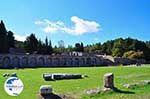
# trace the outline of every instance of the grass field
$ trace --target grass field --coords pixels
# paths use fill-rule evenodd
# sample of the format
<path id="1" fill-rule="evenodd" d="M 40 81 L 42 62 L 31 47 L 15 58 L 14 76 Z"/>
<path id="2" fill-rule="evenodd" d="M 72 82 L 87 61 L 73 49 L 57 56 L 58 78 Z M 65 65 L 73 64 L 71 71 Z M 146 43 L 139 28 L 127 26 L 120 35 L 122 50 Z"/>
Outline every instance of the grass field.
<path id="1" fill-rule="evenodd" d="M 132 83 L 134 83 L 141 80 L 150 80 L 150 65 L 145 65 L 141 67 L 132 67 L 126 66 L 128 67 L 91 67 L 71 68 L 46 68 L 26 69 L 12 70 L 4 69 L 0 69 L 0 99 L 38 99 L 38 95 L 39 87 L 42 85 L 52 85 L 54 89 L 54 93 L 64 94 L 68 94 L 73 96 L 77 99 L 126 99 L 150 99 L 150 85 L 139 87 L 132 89 L 127 89 L 123 87 L 123 84 Z M 118 93 L 114 93 L 114 92 L 106 94 L 86 95 L 84 94 L 84 90 L 96 88 L 99 88 L 103 86 L 103 75 L 106 73 L 110 73 L 108 72 L 112 72 L 114 73 L 115 81 L 115 86 L 120 89 L 125 91 L 129 91 L 134 92 L 134 94 Z M 2 77 L 3 73 L 13 73 L 16 72 L 19 78 L 23 81 L 24 85 L 24 89 L 22 93 L 19 96 L 15 97 L 10 96 L 5 92 L 3 87 L 4 83 L 7 78 Z M 89 76 L 89 77 L 83 79 L 75 80 L 71 80 L 51 81 L 45 81 L 41 78 L 43 73 L 72 73 L 85 74 Z"/>

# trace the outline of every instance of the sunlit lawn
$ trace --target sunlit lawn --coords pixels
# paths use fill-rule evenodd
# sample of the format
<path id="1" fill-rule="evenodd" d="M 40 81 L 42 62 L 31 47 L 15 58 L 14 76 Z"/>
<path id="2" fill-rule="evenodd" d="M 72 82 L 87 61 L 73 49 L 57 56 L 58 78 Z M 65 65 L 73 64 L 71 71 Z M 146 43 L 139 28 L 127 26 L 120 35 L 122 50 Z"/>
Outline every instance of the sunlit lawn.
<path id="1" fill-rule="evenodd" d="M 150 98 L 150 85 L 142 87 L 140 87 L 136 89 L 127 89 L 123 87 L 123 84 L 132 83 L 134 83 L 141 80 L 150 80 L 150 65 L 144 65 L 146 66 L 138 67 L 91 67 L 71 68 L 45 68 L 27 69 L 11 70 L 5 69 L 1 69 L 0 72 L 0 99 L 36 99 L 38 98 L 38 94 L 39 88 L 41 85 L 52 85 L 54 90 L 54 93 L 65 94 L 69 94 L 77 98 L 81 98 L 86 99 L 84 98 L 91 99 L 123 99 L 121 98 L 128 99 L 141 99 L 141 98 L 145 99 Z M 115 86 L 120 89 L 135 92 L 135 94 L 113 93 L 101 95 L 92 96 L 88 96 L 84 94 L 84 90 L 101 87 L 103 86 L 103 75 L 108 72 L 112 72 L 114 73 L 115 81 Z M 19 96 L 15 97 L 10 96 L 5 92 L 3 87 L 4 83 L 7 78 L 3 78 L 3 73 L 13 73 L 16 72 L 19 78 L 23 81 L 24 85 L 24 89 L 22 93 Z M 88 77 L 83 79 L 75 80 L 71 80 L 51 81 L 44 81 L 42 77 L 43 72 L 44 73 L 71 73 L 84 74 L 88 75 Z"/>

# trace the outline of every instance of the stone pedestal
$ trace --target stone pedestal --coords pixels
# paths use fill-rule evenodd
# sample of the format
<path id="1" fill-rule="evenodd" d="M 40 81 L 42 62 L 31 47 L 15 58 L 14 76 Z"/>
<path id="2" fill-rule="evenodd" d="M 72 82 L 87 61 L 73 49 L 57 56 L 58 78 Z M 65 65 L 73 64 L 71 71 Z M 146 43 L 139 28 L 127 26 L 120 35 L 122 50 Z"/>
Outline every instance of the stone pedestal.
<path id="1" fill-rule="evenodd" d="M 104 75 L 104 88 L 108 88 L 113 89 L 114 88 L 114 84 L 113 80 L 114 82 L 114 77 L 113 73 L 108 73 Z"/>

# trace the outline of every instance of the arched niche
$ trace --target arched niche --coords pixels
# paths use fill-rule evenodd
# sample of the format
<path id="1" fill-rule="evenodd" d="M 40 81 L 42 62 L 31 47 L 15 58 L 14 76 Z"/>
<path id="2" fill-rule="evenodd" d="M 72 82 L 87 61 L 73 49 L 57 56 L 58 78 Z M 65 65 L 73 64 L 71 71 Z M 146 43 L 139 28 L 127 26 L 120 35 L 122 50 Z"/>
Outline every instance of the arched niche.
<path id="1" fill-rule="evenodd" d="M 74 60 L 74 64 L 75 66 L 79 66 L 79 58 L 75 58 Z"/>
<path id="2" fill-rule="evenodd" d="M 69 66 L 73 66 L 73 59 L 72 58 L 68 58 L 67 61 L 67 65 Z"/>
<path id="3" fill-rule="evenodd" d="M 28 65 L 28 57 L 22 57 L 22 59 L 21 63 L 23 67 L 27 67 Z"/>
<path id="4" fill-rule="evenodd" d="M 30 66 L 33 67 L 37 66 L 37 62 L 36 57 L 31 57 L 29 63 Z"/>
<path id="5" fill-rule="evenodd" d="M 40 66 L 44 66 L 45 65 L 45 61 L 44 57 L 39 57 L 38 60 L 38 64 L 36 65 Z"/>
<path id="6" fill-rule="evenodd" d="M 3 58 L 4 57 L 0 56 L 0 67 L 2 67 L 3 63 Z"/>
<path id="7" fill-rule="evenodd" d="M 97 60 L 98 59 L 94 58 L 92 60 L 92 65 L 97 65 Z"/>
<path id="8" fill-rule="evenodd" d="M 59 65 L 63 66 L 66 66 L 67 64 L 67 59 L 66 58 L 62 58 L 61 60 L 61 64 Z"/>
<path id="9" fill-rule="evenodd" d="M 10 57 L 7 56 L 3 58 L 2 62 L 2 66 L 6 68 L 10 67 L 11 63 L 11 61 Z"/>
<path id="10" fill-rule="evenodd" d="M 15 68 L 16 67 L 20 67 L 20 58 L 16 56 L 14 58 L 13 56 L 12 63 Z"/>
<path id="11" fill-rule="evenodd" d="M 91 58 L 87 58 L 86 61 L 86 65 L 91 65 Z"/>
<path id="12" fill-rule="evenodd" d="M 59 66 L 60 64 L 60 59 L 58 58 L 54 58 L 53 61 L 53 65 L 55 66 Z"/>
<path id="13" fill-rule="evenodd" d="M 81 65 L 84 66 L 85 64 L 85 58 L 81 58 L 80 61 L 81 61 Z"/>
<path id="14" fill-rule="evenodd" d="M 52 59 L 53 58 L 49 57 L 47 59 L 46 65 L 47 63 L 47 66 L 51 66 L 52 64 Z"/>

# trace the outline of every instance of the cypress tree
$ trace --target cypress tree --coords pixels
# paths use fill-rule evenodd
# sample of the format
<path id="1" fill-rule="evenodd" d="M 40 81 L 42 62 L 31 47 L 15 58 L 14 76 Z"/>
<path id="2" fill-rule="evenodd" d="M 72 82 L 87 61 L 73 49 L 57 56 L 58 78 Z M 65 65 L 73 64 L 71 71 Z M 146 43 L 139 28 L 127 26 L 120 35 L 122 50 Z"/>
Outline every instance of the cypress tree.
<path id="1" fill-rule="evenodd" d="M 1 19 L 0 28 L 0 53 L 7 53 L 8 51 L 8 42 L 7 35 L 7 31 L 4 24 L 2 20 Z"/>
<path id="2" fill-rule="evenodd" d="M 82 42 L 81 41 L 80 50 L 82 52 L 84 52 L 84 46 Z"/>
<path id="3" fill-rule="evenodd" d="M 48 54 L 52 54 L 53 52 L 52 43 L 51 45 L 51 40 L 49 40 L 48 50 Z"/>
<path id="4" fill-rule="evenodd" d="M 14 48 L 15 46 L 15 42 L 13 34 L 13 32 L 9 31 L 8 32 L 7 36 L 8 40 L 8 45 L 10 49 L 10 47 Z"/>

